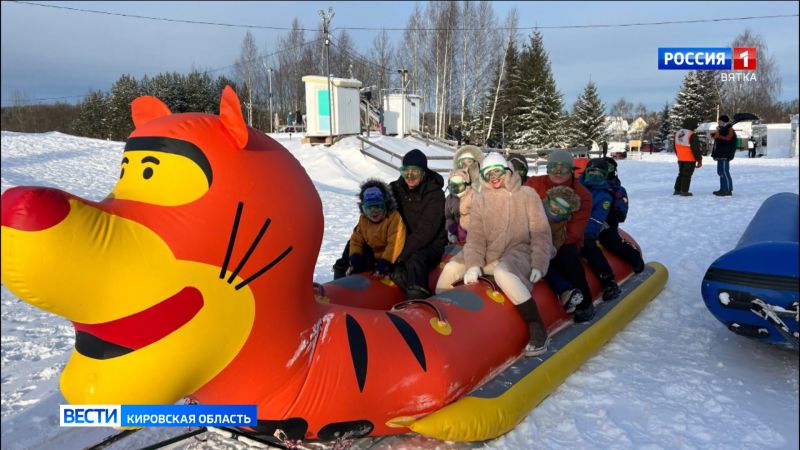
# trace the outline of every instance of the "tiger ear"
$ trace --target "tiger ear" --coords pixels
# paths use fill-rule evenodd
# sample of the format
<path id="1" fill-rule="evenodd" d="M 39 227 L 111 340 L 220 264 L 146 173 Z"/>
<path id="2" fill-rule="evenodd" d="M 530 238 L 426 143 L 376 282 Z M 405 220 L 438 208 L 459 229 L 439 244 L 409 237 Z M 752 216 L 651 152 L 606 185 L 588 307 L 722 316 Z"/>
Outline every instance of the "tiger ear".
<path id="1" fill-rule="evenodd" d="M 139 127 L 157 118 L 172 114 L 167 105 L 157 98 L 152 96 L 142 96 L 133 100 L 131 105 L 133 122 L 135 127 Z"/>
<path id="2" fill-rule="evenodd" d="M 241 112 L 241 105 L 238 97 L 234 91 L 230 86 L 226 86 L 223 91 L 220 104 L 220 112 L 219 116 L 223 125 L 234 139 L 239 148 L 244 148 L 248 140 L 248 130 Z"/>

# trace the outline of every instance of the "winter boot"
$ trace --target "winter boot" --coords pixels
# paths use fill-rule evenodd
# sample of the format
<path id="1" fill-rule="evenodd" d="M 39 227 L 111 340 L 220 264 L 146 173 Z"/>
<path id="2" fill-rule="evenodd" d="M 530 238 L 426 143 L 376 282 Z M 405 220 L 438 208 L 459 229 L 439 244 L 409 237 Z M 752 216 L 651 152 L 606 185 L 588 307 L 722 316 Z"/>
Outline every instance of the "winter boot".
<path id="1" fill-rule="evenodd" d="M 620 295 L 621 291 L 617 284 L 613 278 L 613 275 L 605 275 L 600 277 L 601 286 L 603 287 L 603 295 L 602 297 L 604 301 L 610 301 L 616 299 Z"/>
<path id="2" fill-rule="evenodd" d="M 674 190 L 673 195 L 680 195 L 681 192 L 677 190 Z"/>
<path id="3" fill-rule="evenodd" d="M 575 323 L 582 323 L 590 321 L 594 318 L 595 314 L 595 309 L 592 303 L 589 303 L 588 306 L 576 309 L 574 314 L 573 319 Z"/>
<path id="4" fill-rule="evenodd" d="M 566 313 L 573 313 L 578 305 L 583 301 L 583 296 L 579 289 L 572 289 L 561 293 L 559 296 L 562 304 Z"/>
<path id="5" fill-rule="evenodd" d="M 642 259 L 640 255 L 639 257 L 632 266 L 633 271 L 636 275 L 640 273 L 644 270 L 645 266 L 643 259 Z"/>
<path id="6" fill-rule="evenodd" d="M 537 356 L 546 352 L 550 339 L 546 330 L 542 319 L 540 315 L 536 304 L 534 300 L 531 298 L 515 307 L 524 321 L 528 323 L 530 340 L 525 349 L 525 356 Z"/>

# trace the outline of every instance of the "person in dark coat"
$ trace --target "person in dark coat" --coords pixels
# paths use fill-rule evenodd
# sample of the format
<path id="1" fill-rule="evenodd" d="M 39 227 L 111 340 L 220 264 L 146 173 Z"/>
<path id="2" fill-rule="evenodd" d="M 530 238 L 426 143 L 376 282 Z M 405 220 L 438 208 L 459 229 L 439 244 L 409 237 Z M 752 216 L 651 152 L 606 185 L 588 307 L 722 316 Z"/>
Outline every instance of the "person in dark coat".
<path id="1" fill-rule="evenodd" d="M 603 140 L 601 143 L 602 155 L 603 158 L 607 157 L 608 148 L 608 144 L 606 140 Z"/>
<path id="2" fill-rule="evenodd" d="M 398 258 L 391 276 L 392 280 L 406 292 L 408 299 L 428 298 L 431 294 L 429 283 L 429 271 L 438 265 L 442 258 L 447 241 L 444 210 L 445 210 L 444 180 L 442 176 L 427 168 L 427 158 L 423 152 L 414 148 L 404 156 L 401 169 L 401 176 L 389 184 L 398 204 L 398 209 L 405 223 L 407 231 L 404 249 Z"/>
<path id="3" fill-rule="evenodd" d="M 448 125 L 446 132 L 446 138 L 449 140 L 453 140 L 453 132 L 452 125 Z"/>
<path id="4" fill-rule="evenodd" d="M 302 112 L 298 110 L 295 114 L 295 120 L 296 126 L 302 128 L 304 123 L 303 118 Z"/>
<path id="5" fill-rule="evenodd" d="M 463 135 L 460 126 L 457 126 L 454 136 L 458 147 L 461 147 L 462 143 Z"/>
<path id="6" fill-rule="evenodd" d="M 736 149 L 736 134 L 728 116 L 723 115 L 719 118 L 717 130 L 711 133 L 715 145 L 711 156 L 717 163 L 717 173 L 720 178 L 720 190 L 712 192 L 715 196 L 732 196 L 732 179 L 730 173 L 730 162 L 734 157 Z"/>

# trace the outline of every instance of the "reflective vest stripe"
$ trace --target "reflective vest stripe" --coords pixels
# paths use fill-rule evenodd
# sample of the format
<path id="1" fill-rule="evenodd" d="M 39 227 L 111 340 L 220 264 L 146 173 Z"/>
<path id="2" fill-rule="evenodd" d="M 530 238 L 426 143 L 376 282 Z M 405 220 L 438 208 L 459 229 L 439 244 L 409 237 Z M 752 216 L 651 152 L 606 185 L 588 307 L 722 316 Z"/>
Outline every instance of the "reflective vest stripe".
<path id="1" fill-rule="evenodd" d="M 690 130 L 680 129 L 675 133 L 675 145 L 678 161 L 696 161 L 690 146 L 690 140 L 694 132 Z"/>

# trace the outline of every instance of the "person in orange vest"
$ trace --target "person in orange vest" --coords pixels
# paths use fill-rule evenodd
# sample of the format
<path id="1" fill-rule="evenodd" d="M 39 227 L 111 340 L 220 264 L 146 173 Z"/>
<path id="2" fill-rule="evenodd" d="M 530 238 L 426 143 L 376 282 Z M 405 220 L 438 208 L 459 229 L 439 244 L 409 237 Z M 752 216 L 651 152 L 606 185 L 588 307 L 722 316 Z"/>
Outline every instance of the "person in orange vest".
<path id="1" fill-rule="evenodd" d="M 698 119 L 687 118 L 682 121 L 682 128 L 675 133 L 675 147 L 679 168 L 679 173 L 675 182 L 673 195 L 688 196 L 693 196 L 689 190 L 692 176 L 695 168 L 702 168 L 702 158 L 701 145 L 698 137 L 694 132 L 698 124 Z"/>

